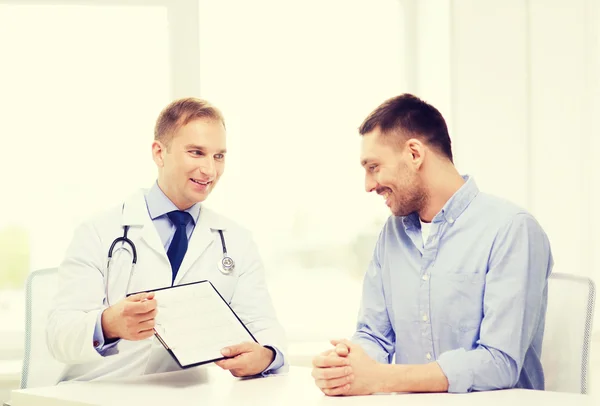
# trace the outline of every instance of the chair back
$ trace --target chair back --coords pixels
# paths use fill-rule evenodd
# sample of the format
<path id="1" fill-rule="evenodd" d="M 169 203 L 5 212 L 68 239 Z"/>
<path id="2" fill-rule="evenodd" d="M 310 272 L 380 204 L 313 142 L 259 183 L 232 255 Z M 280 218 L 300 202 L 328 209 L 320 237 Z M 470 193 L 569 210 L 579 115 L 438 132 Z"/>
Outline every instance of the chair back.
<path id="1" fill-rule="evenodd" d="M 591 337 L 594 314 L 595 292 L 595 284 L 590 278 L 560 273 L 553 273 L 548 280 L 548 304 L 546 316 L 541 359 L 545 377 L 545 390 L 552 391 L 587 394 L 588 389 L 590 352 L 591 348 Z"/>
<path id="2" fill-rule="evenodd" d="M 35 271 L 30 274 L 26 283 L 26 290 L 25 345 L 20 387 L 22 389 L 52 385 L 56 384 L 57 380 L 65 366 L 54 359 L 48 350 L 46 338 L 46 326 L 51 305 L 58 287 L 58 268 L 50 268 Z"/>

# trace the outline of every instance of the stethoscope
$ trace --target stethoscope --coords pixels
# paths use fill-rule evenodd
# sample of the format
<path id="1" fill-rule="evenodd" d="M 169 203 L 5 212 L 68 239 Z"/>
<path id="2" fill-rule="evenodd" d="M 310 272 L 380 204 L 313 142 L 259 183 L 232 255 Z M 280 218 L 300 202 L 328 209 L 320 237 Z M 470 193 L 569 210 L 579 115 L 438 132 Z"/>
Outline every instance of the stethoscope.
<path id="1" fill-rule="evenodd" d="M 127 237 L 129 226 L 125 225 L 123 228 L 123 236 L 114 239 L 109 249 L 108 254 L 106 277 L 105 292 L 107 303 L 110 307 L 109 296 L 109 274 L 114 254 L 122 250 L 129 252 L 125 245 L 129 246 L 131 250 L 131 266 L 125 293 L 128 293 L 131 280 L 137 261 L 137 252 L 136 247 L 133 241 Z M 223 233 L 221 229 L 218 229 L 222 245 L 223 257 L 218 261 L 217 266 L 220 272 L 225 275 L 231 274 L 235 267 L 235 262 L 227 253 L 226 245 Z M 118 243 L 122 243 L 119 247 L 115 248 Z"/>

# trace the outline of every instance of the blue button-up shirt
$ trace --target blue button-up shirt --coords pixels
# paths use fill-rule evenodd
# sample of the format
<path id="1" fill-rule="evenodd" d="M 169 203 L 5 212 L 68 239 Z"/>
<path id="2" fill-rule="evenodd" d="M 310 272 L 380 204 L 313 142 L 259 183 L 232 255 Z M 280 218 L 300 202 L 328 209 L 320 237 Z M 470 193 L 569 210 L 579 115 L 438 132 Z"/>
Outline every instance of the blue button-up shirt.
<path id="1" fill-rule="evenodd" d="M 179 210 L 175 204 L 169 199 L 155 182 L 145 195 L 146 203 L 149 214 L 160 237 L 166 252 L 167 252 L 175 233 L 176 228 L 169 219 L 167 215 L 170 211 Z M 94 346 L 101 355 L 108 349 L 116 345 L 118 341 L 107 343 L 106 344 L 102 329 L 101 320 L 102 312 L 100 312 L 96 324 L 93 338 L 94 342 Z M 199 202 L 186 210 L 191 216 L 193 221 L 188 223 L 186 229 L 186 233 L 188 240 L 190 239 L 196 223 L 197 223 L 201 207 Z M 275 358 L 269 367 L 262 374 L 266 374 L 279 368 L 284 365 L 283 355 L 278 349 L 271 347 L 267 347 L 273 349 L 275 353 Z"/>
<path id="2" fill-rule="evenodd" d="M 380 362 L 401 364 L 420 364 L 437 361 L 449 382 L 449 392 L 464 392 L 516 387 L 536 389 L 544 389 L 544 378 L 540 359 L 547 299 L 547 280 L 554 265 L 548 238 L 531 214 L 505 200 L 480 192 L 473 179 L 465 176 L 465 183 L 433 219 L 428 240 L 423 243 L 419 218 L 416 213 L 403 217 L 390 217 L 379 236 L 371 262 L 364 278 L 363 295 L 354 341 L 361 345 L 372 358 Z"/>

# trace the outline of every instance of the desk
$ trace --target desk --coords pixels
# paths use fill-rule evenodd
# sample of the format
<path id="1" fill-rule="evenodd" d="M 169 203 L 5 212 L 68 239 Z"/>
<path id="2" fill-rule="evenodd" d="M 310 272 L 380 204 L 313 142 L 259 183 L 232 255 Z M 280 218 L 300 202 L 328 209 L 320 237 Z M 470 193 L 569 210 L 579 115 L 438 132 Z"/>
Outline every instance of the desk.
<path id="1" fill-rule="evenodd" d="M 325 397 L 314 384 L 309 368 L 292 367 L 288 374 L 252 379 L 239 379 L 232 377 L 229 373 L 211 365 L 187 370 L 144 376 L 118 381 L 104 381 L 63 384 L 59 386 L 12 391 L 12 406 L 44 406 L 65 405 L 69 406 L 126 405 L 332 405 L 354 406 L 361 405 L 443 406 L 447 405 L 466 406 L 510 406 L 555 405 L 564 404 L 582 406 L 590 406 L 597 403 L 588 396 L 583 395 L 524 390 L 510 390 L 465 394 L 410 394 L 374 395 L 366 397 Z"/>

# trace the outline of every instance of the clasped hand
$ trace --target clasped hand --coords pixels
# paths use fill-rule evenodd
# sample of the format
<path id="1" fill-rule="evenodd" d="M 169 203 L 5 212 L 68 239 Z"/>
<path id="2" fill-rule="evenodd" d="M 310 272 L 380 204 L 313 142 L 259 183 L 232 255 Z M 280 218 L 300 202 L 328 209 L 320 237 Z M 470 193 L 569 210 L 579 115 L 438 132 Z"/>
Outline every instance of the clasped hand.
<path id="1" fill-rule="evenodd" d="M 315 384 L 320 388 L 323 393 L 329 396 L 350 395 L 365 395 L 374 393 L 379 391 L 380 379 L 380 369 L 381 365 L 369 357 L 359 345 L 346 340 L 332 340 L 333 349 L 327 350 L 313 359 L 313 366 L 312 375 L 315 380 Z"/>

